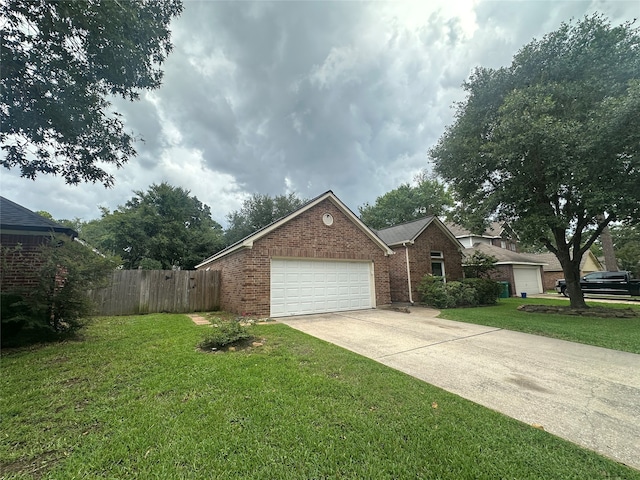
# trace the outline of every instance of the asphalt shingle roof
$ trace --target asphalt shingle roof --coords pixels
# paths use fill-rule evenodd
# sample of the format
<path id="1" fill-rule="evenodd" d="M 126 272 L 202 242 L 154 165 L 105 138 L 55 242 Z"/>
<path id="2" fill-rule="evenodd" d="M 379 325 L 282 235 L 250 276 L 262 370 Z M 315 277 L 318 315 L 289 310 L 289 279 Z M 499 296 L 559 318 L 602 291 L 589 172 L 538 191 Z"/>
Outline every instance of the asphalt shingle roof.
<path id="1" fill-rule="evenodd" d="M 412 241 L 433 221 L 434 217 L 432 215 L 421 219 L 405 223 L 384 229 L 375 231 L 376 234 L 388 245 L 394 245 Z"/>
<path id="2" fill-rule="evenodd" d="M 70 228 L 65 227 L 3 197 L 0 196 L 0 229 L 5 230 L 13 230 L 39 232 L 53 232 L 63 233 L 73 237 L 77 236 L 77 232 Z"/>
<path id="3" fill-rule="evenodd" d="M 462 237 L 475 236 L 482 236 L 494 238 L 497 237 L 501 237 L 504 229 L 503 224 L 499 222 L 492 222 L 483 233 L 479 234 L 478 233 L 474 234 L 469 230 L 465 228 L 460 225 L 450 222 L 443 222 L 448 229 L 452 232 L 452 234 L 458 238 Z"/>
<path id="4" fill-rule="evenodd" d="M 464 252 L 466 256 L 471 256 L 476 250 L 486 254 L 491 255 L 496 258 L 498 263 L 507 264 L 529 264 L 542 265 L 547 263 L 534 255 L 529 255 L 516 252 L 506 249 L 484 243 L 477 243 L 471 248 L 466 248 Z"/>

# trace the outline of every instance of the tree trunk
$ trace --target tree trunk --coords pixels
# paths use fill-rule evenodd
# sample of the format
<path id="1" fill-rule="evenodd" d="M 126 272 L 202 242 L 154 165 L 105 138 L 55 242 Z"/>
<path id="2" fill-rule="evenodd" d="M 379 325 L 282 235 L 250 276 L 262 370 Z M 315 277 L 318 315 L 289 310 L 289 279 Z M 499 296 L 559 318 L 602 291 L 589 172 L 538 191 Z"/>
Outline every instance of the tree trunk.
<path id="1" fill-rule="evenodd" d="M 619 270 L 616 259 L 614 250 L 613 241 L 609 228 L 605 227 L 602 232 L 600 236 L 605 262 L 605 267 L 607 271 L 617 271 Z"/>
<path id="2" fill-rule="evenodd" d="M 561 264 L 565 278 L 567 291 L 570 299 L 570 306 L 573 308 L 588 308 L 586 304 L 582 290 L 580 286 L 580 263 L 581 257 L 577 259 L 575 258 L 571 259 L 570 251 L 568 249 L 565 251 L 558 250 L 556 255 Z"/>

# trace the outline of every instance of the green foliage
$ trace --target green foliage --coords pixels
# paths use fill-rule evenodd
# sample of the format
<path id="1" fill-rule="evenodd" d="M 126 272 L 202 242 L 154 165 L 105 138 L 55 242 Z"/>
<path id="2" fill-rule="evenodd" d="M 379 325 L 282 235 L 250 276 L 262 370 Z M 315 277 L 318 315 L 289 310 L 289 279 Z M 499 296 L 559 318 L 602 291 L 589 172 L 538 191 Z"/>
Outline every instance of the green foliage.
<path id="1" fill-rule="evenodd" d="M 631 271 L 635 278 L 640 278 L 640 225 L 637 224 L 633 225 L 615 225 L 610 227 L 610 230 L 614 245 L 614 249 L 620 270 L 624 270 Z M 598 257 L 602 256 L 603 252 L 600 242 L 596 241 L 592 247 L 592 252 Z"/>
<path id="2" fill-rule="evenodd" d="M 492 272 L 496 270 L 497 259 L 493 256 L 476 250 L 471 256 L 467 257 L 463 266 L 465 278 L 488 278 Z"/>
<path id="3" fill-rule="evenodd" d="M 12 334 L 19 337 L 26 332 L 32 338 L 39 340 L 54 337 L 63 332 L 73 331 L 80 327 L 82 320 L 93 313 L 94 305 L 86 294 L 88 290 L 99 288 L 105 285 L 110 274 L 119 262 L 119 258 L 105 257 L 96 253 L 90 248 L 65 236 L 52 236 L 50 242 L 40 247 L 37 274 L 40 283 L 35 288 L 22 290 L 11 295 L 3 295 L 2 310 L 3 344 L 9 344 L 15 341 Z"/>
<path id="4" fill-rule="evenodd" d="M 134 197 L 112 212 L 103 210 L 101 219 L 89 222 L 80 229 L 81 236 L 102 252 L 114 252 L 122 257 L 125 269 L 134 269 L 141 267 L 147 269 L 169 269 L 176 267 L 191 269 L 204 259 L 220 250 L 223 246 L 222 227 L 211 218 L 210 208 L 195 197 L 189 195 L 190 191 L 164 183 L 151 185 L 147 192 L 136 191 Z"/>
<path id="5" fill-rule="evenodd" d="M 422 303 L 438 308 L 449 308 L 455 306 L 454 299 L 448 294 L 442 277 L 440 277 L 429 275 L 425 275 L 422 279 L 417 288 Z"/>
<path id="6" fill-rule="evenodd" d="M 22 176 L 33 179 L 39 174 L 62 175 L 67 183 L 76 184 L 83 181 L 101 182 L 106 186 L 113 184 L 113 177 L 99 163 L 119 167 L 136 154 L 133 144 L 134 138 L 125 131 L 120 115 L 111 111 L 111 97 L 118 96 L 132 101 L 138 99 L 140 91 L 156 89 L 161 85 L 162 73 L 160 65 L 171 50 L 169 22 L 183 10 L 181 0 L 105 1 L 90 0 L 84 1 L 8 0 L 0 4 L 2 49 L 0 63 L 2 67 L 0 118 L 0 142 L 6 155 L 1 162 L 6 168 L 19 167 Z"/>
<path id="7" fill-rule="evenodd" d="M 486 278 L 465 278 L 462 283 L 475 290 L 476 305 L 493 305 L 497 304 L 502 288 L 501 284 L 499 282 Z"/>
<path id="8" fill-rule="evenodd" d="M 559 29 L 523 47 L 515 56 L 511 66 L 498 69 L 478 68 L 464 85 L 469 97 L 458 108 L 455 121 L 430 152 L 436 170 L 453 188 L 463 214 L 472 219 L 495 217 L 509 221 L 524 243 L 538 243 L 557 255 L 571 288 L 577 289 L 571 297 L 572 306 L 583 306 L 584 302 L 578 284 L 580 260 L 605 226 L 612 221 L 637 222 L 640 212 L 640 109 L 640 55 L 640 35 L 630 22 L 614 28 L 600 15 L 594 15 L 574 24 L 563 23 Z M 593 233 L 584 235 L 589 227 Z"/>
<path id="9" fill-rule="evenodd" d="M 484 278 L 479 278 L 465 279 L 460 282 L 452 281 L 445 284 L 442 277 L 429 275 L 425 275 L 418 286 L 418 290 L 422 303 L 439 309 L 450 308 L 475 306 L 480 305 L 491 305 L 496 304 L 501 290 L 500 284 L 492 280 Z"/>
<path id="10" fill-rule="evenodd" d="M 226 245 L 231 245 L 260 229 L 298 209 L 307 201 L 302 199 L 293 193 L 286 195 L 278 195 L 274 197 L 267 195 L 255 194 L 244 201 L 240 210 L 232 212 L 227 215 L 228 226 L 225 232 L 225 241 Z"/>
<path id="11" fill-rule="evenodd" d="M 361 220 L 370 227 L 376 229 L 385 228 L 430 215 L 441 216 L 453 205 L 452 197 L 443 184 L 436 179 L 429 179 L 423 170 L 414 180 L 414 186 L 407 183 L 377 198 L 374 206 L 366 203 L 358 208 Z"/>
<path id="12" fill-rule="evenodd" d="M 213 329 L 198 345 L 199 348 L 205 350 L 215 350 L 226 347 L 251 338 L 251 335 L 247 327 L 242 325 L 239 320 L 235 319 L 236 320 L 225 320 L 216 325 L 213 325 Z"/>

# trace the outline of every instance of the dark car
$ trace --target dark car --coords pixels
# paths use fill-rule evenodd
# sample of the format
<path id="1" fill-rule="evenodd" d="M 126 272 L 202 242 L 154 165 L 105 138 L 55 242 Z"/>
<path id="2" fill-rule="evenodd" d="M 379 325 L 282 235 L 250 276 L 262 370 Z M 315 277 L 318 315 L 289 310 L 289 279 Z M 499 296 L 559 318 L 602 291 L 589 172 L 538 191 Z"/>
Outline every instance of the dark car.
<path id="1" fill-rule="evenodd" d="M 580 284 L 581 288 L 584 293 L 589 293 L 621 295 L 640 295 L 640 280 L 635 280 L 631 278 L 631 272 L 627 271 L 602 271 L 587 274 L 580 279 Z M 568 297 L 566 282 L 563 278 L 556 282 L 556 291 Z"/>

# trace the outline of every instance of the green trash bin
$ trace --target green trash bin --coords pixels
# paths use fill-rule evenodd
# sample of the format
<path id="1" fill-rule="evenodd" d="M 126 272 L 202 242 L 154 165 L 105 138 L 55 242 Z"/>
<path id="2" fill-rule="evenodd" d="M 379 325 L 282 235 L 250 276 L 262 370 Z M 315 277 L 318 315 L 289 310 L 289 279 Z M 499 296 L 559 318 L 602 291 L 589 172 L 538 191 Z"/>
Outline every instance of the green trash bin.
<path id="1" fill-rule="evenodd" d="M 502 288 L 500 294 L 499 298 L 509 298 L 510 296 L 510 286 L 508 281 L 502 281 L 498 283 L 500 283 Z"/>

